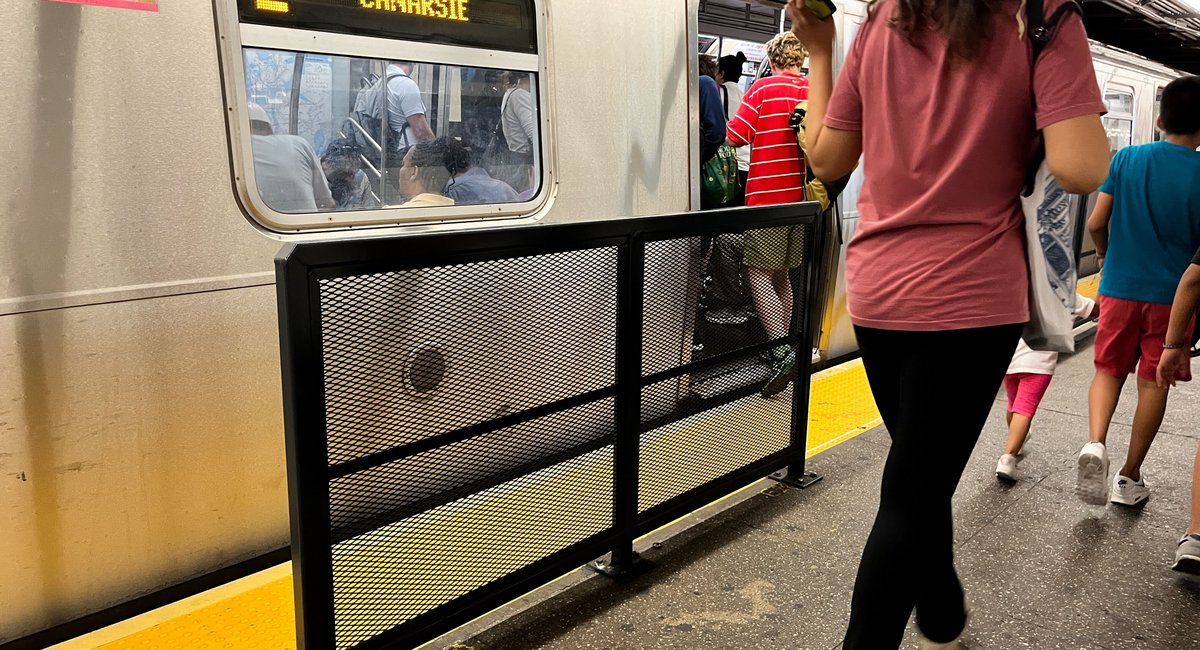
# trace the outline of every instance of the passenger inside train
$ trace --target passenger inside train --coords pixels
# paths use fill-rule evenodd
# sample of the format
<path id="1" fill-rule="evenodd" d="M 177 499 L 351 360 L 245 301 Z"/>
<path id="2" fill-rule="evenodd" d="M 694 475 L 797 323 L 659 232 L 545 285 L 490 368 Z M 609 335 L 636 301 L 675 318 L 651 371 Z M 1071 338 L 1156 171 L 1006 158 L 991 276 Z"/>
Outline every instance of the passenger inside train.
<path id="1" fill-rule="evenodd" d="M 412 207 L 433 207 L 455 205 L 454 199 L 441 193 L 452 180 L 450 169 L 447 165 L 451 155 L 450 147 L 445 137 L 413 145 L 403 152 L 403 162 L 400 168 L 396 171 L 397 183 L 401 193 L 406 199 L 405 205 Z"/>

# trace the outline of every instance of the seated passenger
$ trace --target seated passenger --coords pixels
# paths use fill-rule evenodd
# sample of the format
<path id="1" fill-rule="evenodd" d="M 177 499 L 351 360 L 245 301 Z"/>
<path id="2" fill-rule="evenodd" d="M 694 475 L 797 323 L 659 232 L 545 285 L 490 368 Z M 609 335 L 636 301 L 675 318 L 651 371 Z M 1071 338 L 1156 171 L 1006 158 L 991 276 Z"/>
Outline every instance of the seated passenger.
<path id="1" fill-rule="evenodd" d="M 447 168 L 453 179 L 444 188 L 443 194 L 453 199 L 458 204 L 476 204 L 511 203 L 517 200 L 517 192 L 506 183 L 491 176 L 482 167 L 473 165 L 471 152 L 460 142 L 454 139 L 447 139 Z"/>
<path id="2" fill-rule="evenodd" d="M 367 173 L 361 169 L 361 154 L 356 144 L 348 139 L 332 142 L 320 160 L 338 210 L 357 210 L 378 207 L 379 202 L 374 194 Z"/>
<path id="3" fill-rule="evenodd" d="M 270 119 L 265 110 L 257 104 L 251 103 L 249 109 L 251 136 L 256 182 L 260 195 L 269 207 L 282 213 L 311 213 L 319 210 L 333 210 L 336 205 L 316 154 L 309 142 L 302 137 L 289 135 L 274 135 Z"/>
<path id="4" fill-rule="evenodd" d="M 403 157 L 403 164 L 397 172 L 400 192 L 407 199 L 402 207 L 434 207 L 455 205 L 455 200 L 438 193 L 449 183 L 451 177 L 447 167 L 448 155 L 447 139 L 443 137 L 426 143 L 420 143 L 408 148 Z"/>

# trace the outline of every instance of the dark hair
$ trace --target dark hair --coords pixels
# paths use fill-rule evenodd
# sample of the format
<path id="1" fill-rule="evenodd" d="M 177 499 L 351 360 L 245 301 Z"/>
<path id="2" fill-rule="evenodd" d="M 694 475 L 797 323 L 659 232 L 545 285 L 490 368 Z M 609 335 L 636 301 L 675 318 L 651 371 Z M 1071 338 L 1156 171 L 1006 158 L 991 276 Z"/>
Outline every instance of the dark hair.
<path id="1" fill-rule="evenodd" d="M 441 137 L 429 142 L 419 143 L 411 147 L 412 153 L 411 165 L 417 169 L 423 186 L 427 192 L 440 193 L 451 178 L 447 166 L 449 147 L 447 137 Z"/>
<path id="2" fill-rule="evenodd" d="M 715 80 L 718 69 L 716 59 L 709 55 L 702 55 L 699 56 L 699 73 L 703 76 L 709 76 Z"/>
<path id="3" fill-rule="evenodd" d="M 1179 135 L 1189 135 L 1200 132 L 1200 76 L 1189 76 L 1176 79 L 1167 85 L 1162 92 L 1161 113 L 1163 128 L 1168 134 Z"/>
<path id="4" fill-rule="evenodd" d="M 739 52 L 735 55 L 729 55 L 723 56 L 718 59 L 718 67 L 721 74 L 726 82 L 736 82 L 741 78 L 743 67 L 747 59 L 744 53 Z"/>
<path id="5" fill-rule="evenodd" d="M 892 15 L 887 17 L 890 27 L 898 32 L 908 43 L 916 45 L 918 33 L 929 31 L 941 32 L 948 40 L 947 51 L 951 58 L 966 62 L 973 62 L 981 55 L 992 34 L 993 17 L 1001 10 L 1005 0 L 896 0 Z M 882 0 L 871 0 L 871 18 Z"/>
<path id="6" fill-rule="evenodd" d="M 446 145 L 445 166 L 452 177 L 464 172 L 473 167 L 473 159 L 472 152 L 461 142 L 453 138 L 447 138 Z"/>

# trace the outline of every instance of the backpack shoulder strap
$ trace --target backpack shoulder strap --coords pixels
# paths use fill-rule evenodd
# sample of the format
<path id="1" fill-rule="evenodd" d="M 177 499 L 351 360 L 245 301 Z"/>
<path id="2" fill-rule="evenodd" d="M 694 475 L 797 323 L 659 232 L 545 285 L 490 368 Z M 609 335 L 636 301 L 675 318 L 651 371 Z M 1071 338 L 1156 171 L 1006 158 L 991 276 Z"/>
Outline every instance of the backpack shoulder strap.
<path id="1" fill-rule="evenodd" d="M 1058 7 L 1050 17 L 1045 17 L 1044 0 L 1027 0 L 1026 9 L 1026 16 L 1028 27 L 1028 35 L 1030 39 L 1032 52 L 1032 58 L 1035 63 L 1052 40 L 1059 24 L 1066 14 L 1073 12 L 1083 16 L 1083 10 L 1077 0 L 1068 0 Z"/>

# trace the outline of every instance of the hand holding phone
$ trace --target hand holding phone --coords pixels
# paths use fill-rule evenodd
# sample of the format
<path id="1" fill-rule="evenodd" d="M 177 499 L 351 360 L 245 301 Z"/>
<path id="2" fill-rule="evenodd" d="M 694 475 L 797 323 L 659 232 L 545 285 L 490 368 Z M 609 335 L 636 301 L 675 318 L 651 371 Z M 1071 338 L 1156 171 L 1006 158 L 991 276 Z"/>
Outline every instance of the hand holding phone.
<path id="1" fill-rule="evenodd" d="M 837 10 L 836 5 L 830 0 L 805 0 L 805 5 L 814 15 L 823 20 L 830 18 Z"/>
<path id="2" fill-rule="evenodd" d="M 827 55 L 832 54 L 836 32 L 835 22 L 829 18 L 836 9 L 829 0 L 788 0 L 787 10 L 792 23 L 792 30 L 808 51 L 810 56 Z M 812 4 L 828 4 L 825 8 L 829 13 L 824 17 L 812 8 Z"/>

